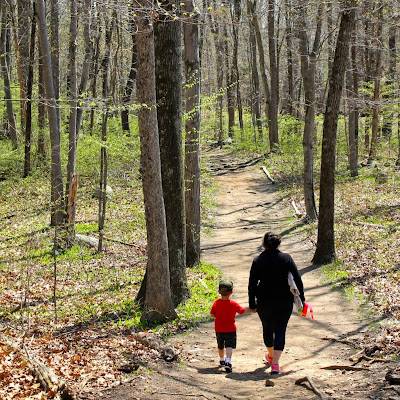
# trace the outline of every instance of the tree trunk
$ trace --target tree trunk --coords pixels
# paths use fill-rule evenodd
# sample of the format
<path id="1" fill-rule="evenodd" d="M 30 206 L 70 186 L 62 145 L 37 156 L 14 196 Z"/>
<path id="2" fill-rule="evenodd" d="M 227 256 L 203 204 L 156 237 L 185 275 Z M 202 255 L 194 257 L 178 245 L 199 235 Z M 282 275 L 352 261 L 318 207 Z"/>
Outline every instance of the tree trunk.
<path id="1" fill-rule="evenodd" d="M 223 71 L 223 44 L 224 38 L 220 31 L 219 21 L 211 21 L 212 25 L 212 29 L 211 29 L 214 40 L 215 49 L 216 53 L 216 61 L 217 69 L 216 73 L 217 79 L 217 90 L 218 94 L 217 96 L 216 115 L 217 123 L 216 136 L 217 144 L 221 149 L 223 145 L 223 105 L 224 91 L 223 80 L 224 76 Z M 214 10 L 216 6 L 214 3 Z"/>
<path id="2" fill-rule="evenodd" d="M 230 138 L 234 138 L 235 116 L 235 103 L 233 81 L 233 76 L 232 72 L 233 66 L 231 69 L 229 62 L 230 57 L 229 52 L 229 46 L 228 41 L 229 40 L 225 39 L 224 44 L 225 49 L 224 53 L 225 65 L 226 86 L 227 96 L 228 125 L 228 135 Z M 225 23 L 223 28 L 224 37 L 228 39 L 228 33 L 227 28 Z"/>
<path id="3" fill-rule="evenodd" d="M 32 96 L 33 82 L 34 66 L 35 50 L 36 28 L 36 23 L 34 18 L 32 18 L 31 27 L 31 31 L 29 53 L 29 64 L 27 80 L 26 84 L 27 92 L 26 96 L 27 100 L 26 107 L 26 116 L 25 139 L 25 146 L 24 169 L 24 177 L 26 177 L 30 174 L 31 170 L 31 143 L 32 121 Z"/>
<path id="4" fill-rule="evenodd" d="M 257 100 L 254 104 L 254 112 L 256 116 L 257 124 L 261 138 L 262 136 L 262 128 L 259 101 L 259 81 L 257 69 L 257 64 L 256 45 L 258 50 L 260 70 L 265 98 L 265 111 L 267 116 L 268 126 L 270 131 L 270 117 L 269 119 L 270 111 L 270 103 L 271 95 L 266 73 L 265 64 L 264 50 L 257 16 L 255 12 L 256 3 L 255 1 L 247 0 L 247 6 L 251 18 L 250 27 L 250 41 L 252 49 L 252 58 L 254 61 L 252 67 L 252 77 Z"/>
<path id="5" fill-rule="evenodd" d="M 2 72 L 4 83 L 4 93 L 6 101 L 7 111 L 7 115 L 10 138 L 14 149 L 18 149 L 18 140 L 17 129 L 13 105 L 9 74 L 10 54 L 10 33 L 8 28 L 6 7 L 4 7 L 2 11 L 1 38 L 0 42 L 1 64 Z"/>
<path id="6" fill-rule="evenodd" d="M 131 24 L 132 36 L 132 50 L 131 65 L 129 75 L 125 86 L 123 95 L 122 99 L 123 107 L 121 113 L 121 122 L 123 131 L 130 133 L 129 118 L 129 109 L 128 105 L 130 102 L 135 82 L 136 78 L 137 59 L 136 52 L 136 47 L 135 28 L 134 21 L 131 21 L 130 26 Z"/>
<path id="7" fill-rule="evenodd" d="M 304 88 L 305 104 L 305 120 L 303 138 L 304 174 L 304 193 L 307 218 L 314 221 L 317 217 L 314 192 L 313 173 L 313 166 L 314 162 L 313 155 L 313 140 L 315 117 L 316 88 L 315 81 L 316 61 L 319 49 L 322 24 L 323 3 L 320 3 L 317 13 L 317 22 L 312 51 L 309 50 L 309 41 L 307 32 L 306 15 L 306 10 L 303 2 L 300 2 L 297 7 L 299 14 L 299 49 L 301 64 L 301 70 Z"/>
<path id="8" fill-rule="evenodd" d="M 185 123 L 185 201 L 186 225 L 186 263 L 187 267 L 192 267 L 200 262 L 200 155 L 200 68 L 199 45 L 199 35 L 198 16 L 194 12 L 193 0 L 185 0 L 185 11 L 190 15 L 194 13 L 193 23 L 184 23 L 183 29 L 184 35 L 185 85 L 185 104 L 187 117 Z"/>
<path id="9" fill-rule="evenodd" d="M 293 107 L 294 93 L 294 83 L 293 60 L 293 55 L 292 32 L 292 9 L 293 5 L 291 0 L 285 0 L 286 24 L 286 30 L 285 34 L 287 54 L 287 78 L 288 84 L 287 107 L 286 105 L 287 111 L 291 116 L 295 116 Z"/>
<path id="10" fill-rule="evenodd" d="M 355 23 L 355 0 L 345 0 L 343 3 L 344 8 L 341 14 L 341 19 L 332 68 L 330 72 L 329 87 L 323 129 L 323 133 L 321 161 L 320 196 L 317 247 L 313 259 L 314 264 L 324 264 L 335 260 L 334 217 L 335 166 L 335 157 L 337 126 L 338 117 L 343 84 L 351 36 Z"/>
<path id="11" fill-rule="evenodd" d="M 389 31 L 389 37 L 388 41 L 389 51 L 389 64 L 386 83 L 389 88 L 393 86 L 395 81 L 396 65 L 396 53 L 397 55 L 396 46 L 396 38 L 397 26 L 390 26 Z M 392 134 L 392 128 L 394 115 L 391 111 L 385 118 L 382 129 L 382 133 L 385 137 L 390 138 Z M 393 94 L 385 96 L 387 100 L 395 101 L 395 98 Z"/>
<path id="12" fill-rule="evenodd" d="M 358 128 L 359 122 L 358 114 L 359 112 L 357 104 L 358 96 L 358 73 L 356 55 L 356 48 L 354 43 L 351 48 L 351 66 L 352 72 L 348 72 L 349 76 L 350 92 L 351 103 L 350 104 L 351 106 L 349 110 L 349 148 L 350 152 L 349 161 L 350 172 L 352 177 L 358 176 Z"/>
<path id="13" fill-rule="evenodd" d="M 239 37 L 239 26 L 241 19 L 241 0 L 234 0 L 234 10 L 232 18 L 233 39 L 234 45 L 233 43 L 232 80 L 232 84 L 236 86 L 236 100 L 238 111 L 239 126 L 242 132 L 244 128 L 243 119 L 243 114 L 241 97 L 240 86 L 240 79 L 238 63 Z"/>
<path id="14" fill-rule="evenodd" d="M 375 60 L 376 64 L 374 80 L 374 85 L 373 104 L 372 115 L 371 138 L 369 156 L 370 161 L 376 158 L 376 150 L 378 134 L 379 122 L 380 100 L 381 71 L 382 69 L 382 41 L 383 9 L 383 5 L 379 5 L 378 15 L 377 30 L 376 34 L 377 42 L 375 52 L 376 55 Z"/>
<path id="15" fill-rule="evenodd" d="M 98 224 L 99 236 L 99 241 L 98 252 L 102 252 L 103 237 L 104 229 L 107 198 L 106 191 L 107 187 L 108 167 L 107 140 L 107 132 L 110 102 L 109 95 L 109 68 L 111 52 L 111 44 L 113 31 L 116 23 L 116 11 L 113 11 L 111 24 L 109 24 L 108 18 L 105 18 L 107 29 L 105 35 L 105 53 L 101 62 L 102 78 L 102 97 L 103 107 L 101 137 L 102 144 L 101 147 L 100 172 L 100 180 L 99 185 L 100 189 L 99 206 L 99 220 Z"/>
<path id="16" fill-rule="evenodd" d="M 162 181 L 166 219 L 168 243 L 171 296 L 174 308 L 189 296 L 189 290 L 187 285 L 186 266 L 185 219 L 184 173 L 183 166 L 182 131 L 182 119 L 181 115 L 182 99 L 182 67 L 181 63 L 182 27 L 180 21 L 171 21 L 164 13 L 154 27 L 156 88 L 158 128 L 159 134 Z M 172 4 L 169 0 L 164 0 L 160 4 L 164 11 L 171 13 L 173 9 Z"/>
<path id="17" fill-rule="evenodd" d="M 269 50 L 270 72 L 270 90 L 271 96 L 270 96 L 269 119 L 269 134 L 270 150 L 274 151 L 279 144 L 278 125 L 278 115 L 279 93 L 279 89 L 278 68 L 276 50 L 275 25 L 275 0 L 268 0 L 268 36 Z"/>
<path id="18" fill-rule="evenodd" d="M 81 96 L 85 93 L 89 77 L 89 72 L 93 54 L 92 44 L 91 37 L 92 17 L 92 13 L 91 9 L 92 5 L 92 0 L 84 0 L 84 23 L 83 34 L 85 46 L 85 55 L 83 64 L 82 69 L 81 79 L 78 92 L 78 95 Z M 78 139 L 79 132 L 81 128 L 83 115 L 83 109 L 79 100 L 78 105 L 76 121 L 76 134 Z"/>
<path id="19" fill-rule="evenodd" d="M 147 8 L 151 10 L 152 1 L 147 0 L 137 0 L 138 6 L 143 8 L 137 9 L 138 31 L 136 39 L 138 63 L 137 76 L 137 101 L 141 106 L 138 114 L 141 154 L 141 166 L 147 235 L 147 255 L 148 253 L 146 288 L 142 321 L 164 321 L 174 314 L 171 298 L 166 221 L 162 187 L 160 155 L 157 119 L 155 74 L 154 37 L 151 22 L 153 17 L 144 11 Z"/>
<path id="20" fill-rule="evenodd" d="M 77 39 L 77 7 L 76 0 L 70 0 L 70 27 L 69 60 L 70 64 L 69 79 L 70 104 L 69 123 L 69 139 L 66 188 L 66 218 L 68 234 L 68 241 L 72 242 L 75 237 L 75 218 L 76 209 L 75 192 L 69 189 L 72 184 L 72 180 L 75 174 L 77 145 L 77 100 L 77 70 L 76 55 L 77 51 L 76 47 Z"/>
<path id="21" fill-rule="evenodd" d="M 46 108 L 44 103 L 45 95 L 44 83 L 43 74 L 43 64 L 39 62 L 38 71 L 39 69 L 38 88 L 39 97 L 38 108 L 38 161 L 43 164 L 46 159 L 46 149 L 45 132 Z M 39 45 L 38 54 L 40 59 L 42 59 L 42 53 L 41 48 Z"/>
<path id="22" fill-rule="evenodd" d="M 50 48 L 47 33 L 45 14 L 45 7 L 44 0 L 36 0 L 37 21 L 40 45 L 42 53 L 43 71 L 43 77 L 46 97 L 45 102 L 46 102 L 49 119 L 49 124 L 51 147 L 51 185 L 53 197 L 54 213 L 53 223 L 56 227 L 61 226 L 64 221 L 64 208 L 63 183 L 61 161 L 61 147 L 59 126 L 57 112 L 53 82 L 52 67 L 50 53 Z"/>
<path id="23" fill-rule="evenodd" d="M 260 97 L 259 78 L 257 66 L 257 52 L 256 48 L 257 46 L 255 29 L 254 24 L 254 18 L 252 22 L 251 19 L 249 24 L 250 34 L 250 43 L 251 65 L 251 101 L 253 120 L 253 125 L 255 129 L 257 129 L 260 140 L 262 140 L 263 134 L 263 130 L 261 118 L 260 101 Z M 253 4 L 250 4 L 249 12 L 251 13 L 252 8 Z M 255 134 L 255 143 L 257 143 L 257 134 Z M 248 7 L 251 2 L 248 0 Z"/>

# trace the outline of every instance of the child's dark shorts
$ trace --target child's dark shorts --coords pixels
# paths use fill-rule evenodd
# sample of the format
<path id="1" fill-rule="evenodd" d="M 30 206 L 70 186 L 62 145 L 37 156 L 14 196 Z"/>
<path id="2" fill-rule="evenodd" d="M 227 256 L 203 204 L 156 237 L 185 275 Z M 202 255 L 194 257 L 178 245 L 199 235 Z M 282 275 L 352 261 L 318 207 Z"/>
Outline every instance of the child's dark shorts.
<path id="1" fill-rule="evenodd" d="M 218 349 L 223 349 L 229 347 L 235 349 L 236 347 L 237 338 L 236 331 L 234 332 L 227 332 L 229 333 L 223 332 L 216 332 L 216 334 Z"/>

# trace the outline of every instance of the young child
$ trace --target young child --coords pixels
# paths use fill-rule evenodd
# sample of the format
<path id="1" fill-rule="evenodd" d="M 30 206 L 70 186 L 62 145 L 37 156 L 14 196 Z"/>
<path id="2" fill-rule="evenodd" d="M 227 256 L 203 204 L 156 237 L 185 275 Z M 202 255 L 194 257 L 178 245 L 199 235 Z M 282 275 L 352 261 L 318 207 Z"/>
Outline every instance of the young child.
<path id="1" fill-rule="evenodd" d="M 232 367 L 231 360 L 233 351 L 236 347 L 236 339 L 237 341 L 235 319 L 236 313 L 241 314 L 253 313 L 257 312 L 248 308 L 243 308 L 236 302 L 229 299 L 233 291 L 233 283 L 228 280 L 221 280 L 219 283 L 219 293 L 222 297 L 214 302 L 210 312 L 211 316 L 215 319 L 215 327 L 218 350 L 220 358 L 220 365 L 225 367 L 226 372 L 232 372 Z M 224 356 L 224 348 L 226 353 L 226 359 Z"/>

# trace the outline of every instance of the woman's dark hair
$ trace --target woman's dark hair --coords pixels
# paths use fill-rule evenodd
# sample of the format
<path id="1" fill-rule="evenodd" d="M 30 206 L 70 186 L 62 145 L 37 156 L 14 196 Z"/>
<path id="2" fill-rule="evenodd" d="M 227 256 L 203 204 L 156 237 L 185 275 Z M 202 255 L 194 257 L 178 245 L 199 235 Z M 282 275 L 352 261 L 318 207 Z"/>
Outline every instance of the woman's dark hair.
<path id="1" fill-rule="evenodd" d="M 271 233 L 273 232 L 268 232 L 264 235 L 263 242 L 264 247 L 269 249 L 274 250 L 278 248 L 281 243 L 281 237 L 279 234 Z"/>

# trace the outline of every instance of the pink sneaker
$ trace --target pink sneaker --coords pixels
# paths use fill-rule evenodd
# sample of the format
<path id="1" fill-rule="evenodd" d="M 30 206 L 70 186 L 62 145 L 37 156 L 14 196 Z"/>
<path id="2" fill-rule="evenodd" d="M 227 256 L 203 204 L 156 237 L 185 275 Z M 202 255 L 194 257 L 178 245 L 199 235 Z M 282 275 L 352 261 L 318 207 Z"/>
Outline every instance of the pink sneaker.
<path id="1" fill-rule="evenodd" d="M 271 367 L 273 363 L 273 357 L 271 357 L 267 354 L 269 353 L 266 353 L 264 359 L 265 363 L 269 364 Z"/>
<path id="2" fill-rule="evenodd" d="M 279 364 L 272 364 L 271 369 L 271 374 L 279 374 L 280 372 Z"/>

